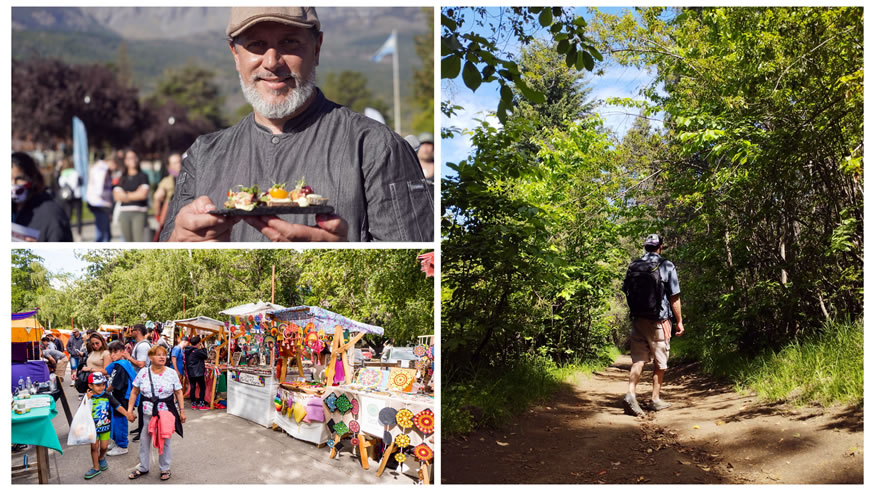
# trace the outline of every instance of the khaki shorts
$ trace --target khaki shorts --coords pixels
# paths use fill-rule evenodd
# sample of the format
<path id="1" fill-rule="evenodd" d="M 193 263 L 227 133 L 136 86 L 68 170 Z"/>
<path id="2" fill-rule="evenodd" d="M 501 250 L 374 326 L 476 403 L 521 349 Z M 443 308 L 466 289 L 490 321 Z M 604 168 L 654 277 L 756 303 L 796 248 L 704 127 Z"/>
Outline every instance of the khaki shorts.
<path id="1" fill-rule="evenodd" d="M 630 339 L 631 343 L 631 357 L 633 363 L 654 361 L 656 369 L 662 370 L 667 369 L 667 364 L 670 346 L 666 338 L 664 327 L 664 323 L 671 323 L 667 320 L 659 321 L 639 318 L 633 321 L 633 331 Z"/>

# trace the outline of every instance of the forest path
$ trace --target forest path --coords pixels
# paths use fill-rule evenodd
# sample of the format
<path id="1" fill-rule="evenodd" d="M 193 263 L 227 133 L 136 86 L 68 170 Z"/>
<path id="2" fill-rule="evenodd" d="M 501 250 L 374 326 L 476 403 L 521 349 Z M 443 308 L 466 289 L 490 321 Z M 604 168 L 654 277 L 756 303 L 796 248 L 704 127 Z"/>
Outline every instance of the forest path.
<path id="1" fill-rule="evenodd" d="M 631 358 L 624 354 L 611 366 L 590 376 L 581 375 L 550 401 L 521 413 L 500 430 L 479 430 L 467 436 L 442 443 L 442 483 L 448 483 L 863 483 L 863 406 L 831 408 L 803 407 L 763 402 L 755 396 L 739 394 L 732 387 L 700 373 L 694 363 L 668 367 L 662 397 L 673 404 L 672 408 L 640 418 L 624 414 L 621 399 L 626 390 Z M 649 401 L 650 372 L 646 370 L 638 389 L 639 402 Z"/>

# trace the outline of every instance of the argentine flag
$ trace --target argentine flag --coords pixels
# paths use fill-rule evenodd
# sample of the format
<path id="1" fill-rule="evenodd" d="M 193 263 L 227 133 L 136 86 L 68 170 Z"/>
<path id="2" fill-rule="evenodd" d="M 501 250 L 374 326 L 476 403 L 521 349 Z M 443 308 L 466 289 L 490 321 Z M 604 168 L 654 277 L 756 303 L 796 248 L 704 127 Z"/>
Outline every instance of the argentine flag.
<path id="1" fill-rule="evenodd" d="M 393 31 L 391 35 L 387 39 L 382 46 L 372 57 L 372 61 L 378 62 L 385 56 L 389 55 L 394 54 L 397 48 L 397 40 L 396 31 Z"/>

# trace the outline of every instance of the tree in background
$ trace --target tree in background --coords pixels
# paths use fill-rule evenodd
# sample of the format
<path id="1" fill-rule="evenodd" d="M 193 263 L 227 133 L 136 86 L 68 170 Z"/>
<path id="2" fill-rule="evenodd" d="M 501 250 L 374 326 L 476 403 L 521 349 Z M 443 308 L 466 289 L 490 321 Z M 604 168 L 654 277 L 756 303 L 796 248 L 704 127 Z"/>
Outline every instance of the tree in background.
<path id="1" fill-rule="evenodd" d="M 594 31 L 602 39 L 601 50 L 611 52 L 623 64 L 656 69 L 657 78 L 642 92 L 652 106 L 666 113 L 665 159 L 652 161 L 651 175 L 655 173 L 653 211 L 675 249 L 673 257 L 689 275 L 685 280 L 685 315 L 696 319 L 700 329 L 690 332 L 708 358 L 740 352 L 750 354 L 777 347 L 810 331 L 817 331 L 831 320 L 862 315 L 863 228 L 862 145 L 862 10 L 858 8 L 720 8 L 686 9 L 670 12 L 657 7 L 618 17 L 599 14 Z"/>
<path id="2" fill-rule="evenodd" d="M 384 118 L 388 126 L 392 126 L 392 112 L 387 103 L 374 95 L 367 85 L 368 81 L 363 73 L 349 70 L 345 70 L 339 73 L 330 72 L 325 74 L 320 84 L 320 88 L 328 99 L 347 107 L 356 112 L 362 113 L 366 107 L 370 107 L 379 111 Z"/>
<path id="3" fill-rule="evenodd" d="M 202 120 L 212 132 L 225 126 L 222 110 L 224 99 L 219 88 L 214 81 L 215 72 L 190 64 L 179 69 L 167 69 L 159 80 L 155 92 L 148 100 L 149 105 L 161 106 L 170 101 L 185 109 L 188 119 L 192 121 Z"/>
<path id="4" fill-rule="evenodd" d="M 422 63 L 421 68 L 414 69 L 413 76 L 413 106 L 417 111 L 411 125 L 414 132 L 433 132 L 434 124 L 434 32 L 433 28 L 434 10 L 425 6 L 422 10 L 426 18 L 426 32 L 414 37 L 414 43 L 417 54 Z"/>
<path id="5" fill-rule="evenodd" d="M 43 263 L 44 259 L 27 249 L 12 249 L 11 300 L 11 312 L 29 311 L 38 307 L 36 296 L 49 285 L 47 275 L 48 273 Z"/>
<path id="6" fill-rule="evenodd" d="M 78 256 L 90 264 L 81 279 L 57 276 L 57 286 L 47 285 L 34 300 L 41 308 L 41 319 L 52 320 L 53 324 L 68 323 L 72 316 L 78 325 L 93 327 L 106 323 L 131 324 L 140 320 L 143 313 L 150 319 L 163 321 L 201 315 L 220 318 L 219 311 L 238 304 L 271 300 L 271 267 L 276 266 L 276 303 L 287 306 L 302 305 L 320 306 L 357 320 L 382 326 L 396 345 L 412 343 L 418 335 L 433 334 L 433 280 L 421 273 L 416 256 L 421 252 L 408 250 L 350 250 L 297 252 L 277 249 L 245 250 L 90 250 Z M 13 259 L 13 281 L 13 298 L 23 298 L 31 284 L 24 281 L 41 259 L 32 254 Z M 368 336 L 369 343 L 379 348 L 385 340 Z"/>
<path id="7" fill-rule="evenodd" d="M 136 89 L 122 87 L 111 70 L 101 65 L 85 65 L 69 66 L 58 60 L 37 59 L 25 62 L 12 62 L 12 126 L 14 136 L 29 137 L 34 141 L 51 142 L 68 138 L 72 135 L 72 117 L 77 116 L 83 120 L 89 132 L 89 144 L 94 146 L 107 145 L 122 147 L 129 144 L 141 126 L 142 120 Z"/>

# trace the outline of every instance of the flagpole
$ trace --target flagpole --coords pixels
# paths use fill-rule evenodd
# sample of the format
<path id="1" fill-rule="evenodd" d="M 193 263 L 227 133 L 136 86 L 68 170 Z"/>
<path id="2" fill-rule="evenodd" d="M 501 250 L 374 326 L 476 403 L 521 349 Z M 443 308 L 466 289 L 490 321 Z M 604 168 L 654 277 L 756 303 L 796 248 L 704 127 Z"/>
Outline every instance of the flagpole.
<path id="1" fill-rule="evenodd" d="M 394 125 L 396 133 L 400 134 L 400 101 L 399 78 L 399 68 L 398 53 L 400 49 L 400 44 L 397 35 L 397 30 L 393 29 L 392 34 L 395 40 L 395 48 L 393 51 L 393 78 L 394 100 Z"/>

